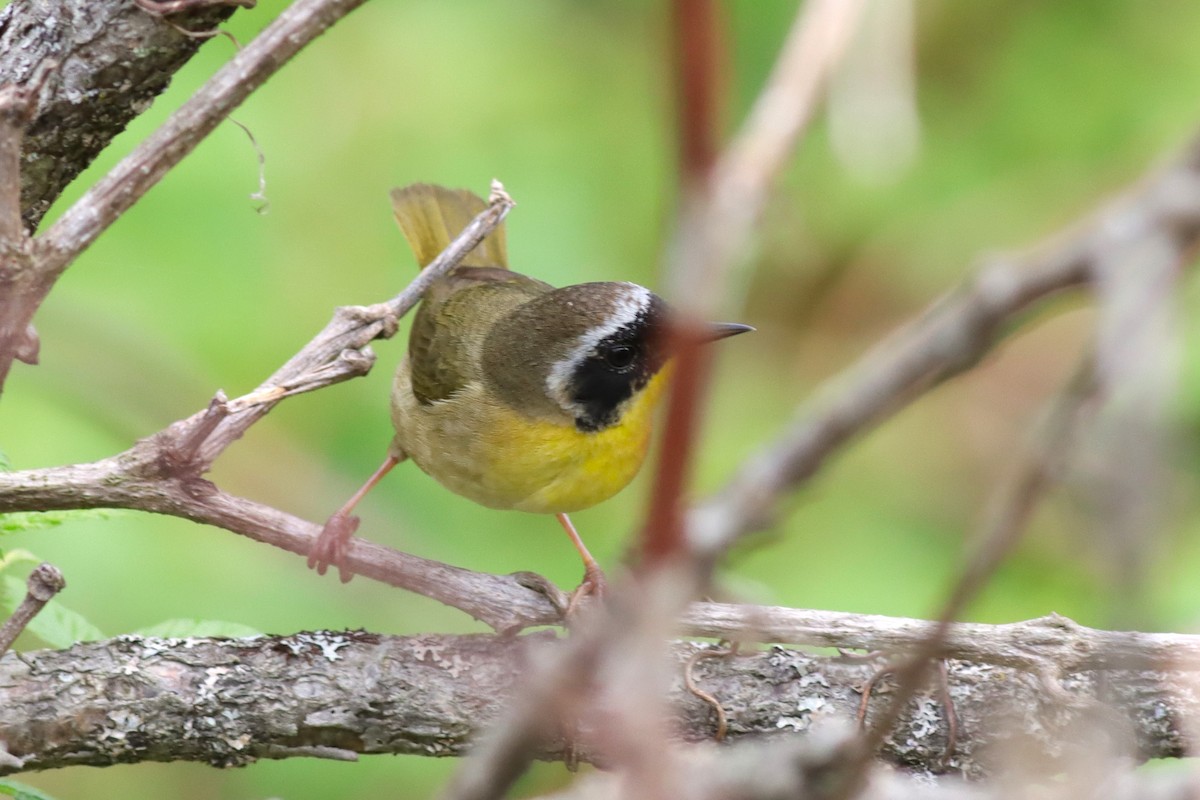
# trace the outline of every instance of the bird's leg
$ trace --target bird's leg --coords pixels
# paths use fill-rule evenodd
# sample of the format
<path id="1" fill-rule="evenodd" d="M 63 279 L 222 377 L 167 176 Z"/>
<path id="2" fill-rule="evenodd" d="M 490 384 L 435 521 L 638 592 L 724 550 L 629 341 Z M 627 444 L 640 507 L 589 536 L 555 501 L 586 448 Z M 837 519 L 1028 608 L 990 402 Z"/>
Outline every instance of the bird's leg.
<path id="1" fill-rule="evenodd" d="M 585 569 L 584 578 L 580 585 L 571 593 L 565 616 L 570 617 L 574 612 L 580 599 L 590 595 L 601 599 L 605 592 L 607 583 L 603 572 L 599 565 L 590 553 L 566 513 L 558 513 L 556 517 L 566 532 L 582 559 Z"/>
<path id="2" fill-rule="evenodd" d="M 344 583 L 349 581 L 353 575 L 344 564 L 349 541 L 359 525 L 359 518 L 350 514 L 358 502 L 402 459 L 389 453 L 388 457 L 364 484 L 345 504 L 328 519 L 311 548 L 307 562 L 308 567 L 316 570 L 318 574 L 323 575 L 331 564 L 338 567 L 340 579 Z"/>

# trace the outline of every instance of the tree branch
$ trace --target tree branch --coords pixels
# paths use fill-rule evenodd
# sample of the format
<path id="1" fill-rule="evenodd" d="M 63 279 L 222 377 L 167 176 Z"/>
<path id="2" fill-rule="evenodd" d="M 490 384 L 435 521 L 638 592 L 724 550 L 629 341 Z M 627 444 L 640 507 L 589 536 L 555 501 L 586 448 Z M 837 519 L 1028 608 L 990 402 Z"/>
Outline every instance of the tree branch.
<path id="1" fill-rule="evenodd" d="M 364 0 L 296 0 L 207 82 L 156 131 L 90 189 L 47 230 L 30 243 L 25 258 L 0 264 L 0 285 L 12 284 L 0 306 L 0 389 L 14 360 L 21 354 L 34 315 L 60 275 L 80 253 L 178 163 L 239 104 L 298 51 Z M 134 3 L 128 4 L 135 12 L 174 32 L 172 36 L 194 41 Z"/>
<path id="2" fill-rule="evenodd" d="M 1071 673 L 1107 669 L 1200 671 L 1200 637 L 1183 634 L 1101 630 L 1085 627 L 1057 614 L 1036 619 L 999 625 L 959 622 L 951 624 L 935 656 L 1025 670 Z M 930 621 L 842 612 L 714 603 L 694 603 L 681 619 L 680 630 L 686 635 L 740 641 L 785 643 L 895 653 L 912 651 L 925 642 L 934 624 Z"/>
<path id="3" fill-rule="evenodd" d="M 168 640 L 126 636 L 58 651 L 25 652 L 0 658 L 0 738 L 23 770 L 147 761 L 191 760 L 225 766 L 302 754 L 346 758 L 361 753 L 407 753 L 440 756 L 461 755 L 503 712 L 522 676 L 565 644 L 548 634 L 388 637 L 359 633 L 318 632 L 241 640 Z M 998 766 L 988 755 L 1002 744 L 1024 741 L 1052 770 L 1071 760 L 1080 725 L 1101 725 L 1127 746 L 1123 754 L 1138 759 L 1182 756 L 1190 743 L 1181 723 L 1200 714 L 1200 699 L 1185 690 L 1187 674 L 1176 671 L 1075 671 L 1074 665 L 1093 663 L 1057 649 L 1053 657 L 1063 656 L 1063 695 L 1048 693 L 1038 673 L 962 660 L 951 663 L 950 684 L 959 716 L 959 744 L 951 768 L 973 777 L 989 774 Z M 860 685 L 877 668 L 873 663 L 818 656 L 777 647 L 747 655 L 701 659 L 693 671 L 699 685 L 723 706 L 731 741 L 808 735 L 825 720 L 851 719 L 860 701 Z M 937 700 L 918 695 L 883 748 L 883 758 L 917 771 L 932 771 L 943 756 L 946 732 Z M 676 738 L 694 743 L 712 739 L 717 719 L 711 704 L 686 690 L 683 665 L 707 644 L 677 643 L 672 649 L 673 678 L 670 695 Z M 951 636 L 1006 643 L 988 655 L 992 664 L 1004 660 L 1018 630 L 1040 631 L 1045 620 L 1006 626 L 972 626 Z M 1070 626 L 1072 636 L 1085 652 L 1121 651 L 1132 635 Z M 569 743 L 553 735 L 536 750 L 540 759 L 562 759 Z M 587 729 L 572 734 L 570 743 L 584 758 L 593 758 Z M 1200 651 L 1199 637 L 1176 637 L 1190 655 Z M 923 624 L 911 619 L 878 624 L 885 630 Z M 1153 659 L 1151 647 L 1136 656 L 1143 663 Z"/>
<path id="4" fill-rule="evenodd" d="M 998 335 L 1038 303 L 1067 290 L 1085 286 L 1093 243 L 1088 233 L 1120 212 L 1120 203 L 1068 237 L 1052 241 L 1027 256 L 992 263 L 824 387 L 778 442 L 747 462 L 722 492 L 692 511 L 689 534 L 714 558 L 737 537 L 766 524 L 779 501 L 855 436 L 936 383 L 973 366 L 996 343 Z M 225 414 L 219 404 L 142 441 L 124 453 L 92 464 L 0 473 L 0 513 L 113 506 L 166 513 L 216 525 L 294 552 L 306 552 L 319 526 L 253 502 L 220 493 L 205 481 L 160 480 L 162 459 L 207 414 Z M 562 615 L 549 594 L 522 578 L 470 572 L 355 539 L 347 563 L 354 572 L 425 593 L 464 611 L 499 630 L 558 621 Z M 340 308 L 328 327 L 253 394 L 228 402 L 231 419 L 197 457 L 203 464 L 294 388 L 294 381 L 313 389 L 326 377 L 365 373 L 372 358 L 366 343 L 385 332 L 389 312 L 379 306 Z M 1200 226 L 1200 205 L 1193 205 L 1190 191 L 1200 191 L 1200 140 L 1185 152 L 1185 158 L 1129 193 L 1125 202 L 1151 209 L 1146 222 L 1193 244 Z M 423 573 L 438 575 L 433 585 L 418 588 L 408 582 Z"/>
<path id="5" fill-rule="evenodd" d="M 692 512 L 688 525 L 696 547 L 715 558 L 738 538 L 768 526 L 781 499 L 802 485 L 852 439 L 880 423 L 937 384 L 973 367 L 994 348 L 1013 321 L 1050 296 L 1088 285 L 1109 248 L 1119 239 L 1123 247 L 1135 247 L 1138 242 L 1170 241 L 1181 258 L 1191 258 L 1200 242 L 1200 140 L 1198 136 L 1173 162 L 1146 177 L 1117 200 L 1025 256 L 988 259 L 973 278 L 931 306 L 921 316 L 895 332 L 822 388 L 798 410 L 795 422 L 775 441 L 745 463 L 722 490 Z"/>
<path id="6" fill-rule="evenodd" d="M 140 9 L 136 3 L 119 0 L 57 0 L 53 2 L 9 3 L 0 13 L 0 85 L 24 86 L 34 82 L 37 71 L 52 62 L 53 74 L 39 98 L 25 134 L 21 180 L 21 203 L 25 223 L 31 232 L 60 193 L 134 117 L 143 112 L 166 87 L 174 73 L 196 52 L 202 41 L 181 35 L 177 29 Z M 224 3 L 188 10 L 173 18 L 179 25 L 199 29 L 212 28 L 234 13 L 234 4 Z"/>
<path id="7" fill-rule="evenodd" d="M 43 268 L 52 281 L 75 257 L 166 174 L 243 101 L 301 49 L 341 18 L 359 6 L 365 0 L 296 0 L 200 88 L 159 129 L 141 143 L 107 175 L 94 185 L 39 238 L 37 252 Z"/>
<path id="8" fill-rule="evenodd" d="M 225 493 L 201 477 L 215 459 L 282 399 L 366 373 L 374 361 L 369 342 L 394 335 L 398 318 L 413 307 L 432 280 L 454 267 L 502 221 L 515 203 L 495 182 L 488 206 L 397 298 L 373 306 L 339 308 L 328 325 L 255 391 L 231 401 L 218 394 L 206 409 L 140 441 L 121 454 L 94 463 L 0 474 L 0 512 L 109 507 L 136 509 L 177 516 L 220 527 L 305 556 L 321 527 L 273 508 Z M 561 612 L 544 590 L 530 589 L 522 576 L 495 576 L 457 568 L 354 539 L 345 564 L 351 571 L 434 598 L 460 609 L 500 631 L 559 621 Z"/>

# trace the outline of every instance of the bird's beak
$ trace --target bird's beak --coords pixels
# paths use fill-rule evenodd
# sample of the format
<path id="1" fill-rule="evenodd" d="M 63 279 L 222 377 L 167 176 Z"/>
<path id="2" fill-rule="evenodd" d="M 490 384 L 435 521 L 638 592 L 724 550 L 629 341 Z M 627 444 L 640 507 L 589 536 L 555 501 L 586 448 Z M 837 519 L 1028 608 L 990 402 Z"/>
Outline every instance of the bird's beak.
<path id="1" fill-rule="evenodd" d="M 706 327 L 705 342 L 713 342 L 747 332 L 757 330 L 753 327 L 748 325 L 737 323 L 709 323 Z"/>

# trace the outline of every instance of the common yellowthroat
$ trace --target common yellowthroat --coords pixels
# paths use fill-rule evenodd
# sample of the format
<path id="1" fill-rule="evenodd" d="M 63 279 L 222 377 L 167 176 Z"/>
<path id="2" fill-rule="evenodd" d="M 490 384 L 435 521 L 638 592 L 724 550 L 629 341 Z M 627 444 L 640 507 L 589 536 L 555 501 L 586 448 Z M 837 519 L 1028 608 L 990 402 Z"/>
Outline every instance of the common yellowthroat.
<path id="1" fill-rule="evenodd" d="M 669 377 L 665 303 L 646 288 L 628 282 L 593 282 L 558 288 L 508 269 L 504 229 L 500 226 L 425 294 L 411 329 L 407 355 L 396 371 L 391 394 L 391 415 L 396 433 L 383 464 L 357 493 L 330 518 L 310 553 L 308 564 L 322 574 L 330 564 L 338 565 L 343 582 L 350 578 L 342 563 L 357 522 L 350 510 L 393 466 L 408 458 L 449 489 L 487 507 L 556 515 L 585 562 L 584 589 L 602 586 L 602 574 L 566 514 L 595 505 L 623 489 L 639 471 L 649 444 L 653 411 Z M 428 265 L 487 204 L 471 192 L 417 183 L 391 192 L 394 214 L 421 268 Z M 714 340 L 753 330 L 747 325 L 725 323 L 711 325 L 708 337 Z"/>

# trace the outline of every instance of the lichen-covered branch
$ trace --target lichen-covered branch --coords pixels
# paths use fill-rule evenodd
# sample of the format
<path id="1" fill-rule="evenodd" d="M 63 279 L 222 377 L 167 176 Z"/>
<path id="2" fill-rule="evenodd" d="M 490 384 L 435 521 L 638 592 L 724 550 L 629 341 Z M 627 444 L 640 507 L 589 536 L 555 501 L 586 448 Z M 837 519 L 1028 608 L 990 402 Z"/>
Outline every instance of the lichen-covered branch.
<path id="1" fill-rule="evenodd" d="M 461 755 L 502 711 L 531 665 L 562 644 L 551 635 L 381 637 L 369 633 L 316 633 L 242 640 L 163 640 L 129 636 L 52 651 L 9 654 L 0 660 L 0 734 L 14 763 L 0 772 L 146 761 L 192 760 L 224 766 L 295 755 L 347 758 L 370 753 L 412 753 L 433 756 Z M 1061 695 L 1047 692 L 1039 675 L 1006 667 L 952 661 L 948 676 L 959 719 L 958 748 L 948 770 L 978 777 L 993 771 L 992 755 L 1018 743 L 1039 755 L 1048 771 L 1075 758 L 1075 747 L 1095 747 L 1095 737 L 1081 737 L 1081 729 L 1100 727 L 1132 758 L 1179 757 L 1189 744 L 1181 721 L 1196 718 L 1200 702 L 1186 687 L 1187 674 L 1167 670 L 1084 672 L 1064 678 Z M 745 655 L 705 658 L 693 668 L 697 684 L 723 706 L 731 741 L 799 738 L 833 720 L 852 720 L 861 699 L 860 686 L 879 665 L 774 648 Z M 883 749 L 883 758 L 917 771 L 933 771 L 945 754 L 944 714 L 935 696 L 918 695 Z M 683 687 L 683 665 L 702 645 L 678 642 L 671 651 L 674 678 L 670 693 L 677 739 L 693 743 L 712 740 L 716 717 L 712 706 Z M 587 721 L 570 738 L 585 758 L 599 757 Z M 560 759 L 567 744 L 557 735 L 538 746 L 539 758 Z"/>

